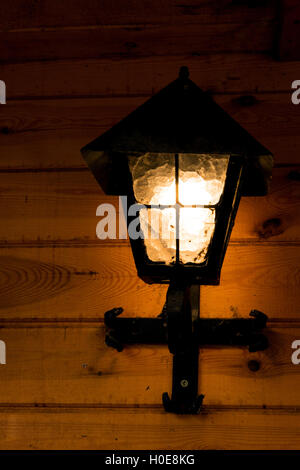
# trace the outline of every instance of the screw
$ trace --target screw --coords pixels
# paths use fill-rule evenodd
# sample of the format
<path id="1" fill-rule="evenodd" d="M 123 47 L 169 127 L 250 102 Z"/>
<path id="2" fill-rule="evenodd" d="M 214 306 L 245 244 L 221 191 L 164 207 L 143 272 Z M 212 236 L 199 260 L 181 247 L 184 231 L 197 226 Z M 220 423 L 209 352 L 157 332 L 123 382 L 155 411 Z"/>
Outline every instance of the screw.
<path id="1" fill-rule="evenodd" d="M 180 382 L 181 387 L 185 388 L 189 385 L 188 380 L 184 379 Z"/>

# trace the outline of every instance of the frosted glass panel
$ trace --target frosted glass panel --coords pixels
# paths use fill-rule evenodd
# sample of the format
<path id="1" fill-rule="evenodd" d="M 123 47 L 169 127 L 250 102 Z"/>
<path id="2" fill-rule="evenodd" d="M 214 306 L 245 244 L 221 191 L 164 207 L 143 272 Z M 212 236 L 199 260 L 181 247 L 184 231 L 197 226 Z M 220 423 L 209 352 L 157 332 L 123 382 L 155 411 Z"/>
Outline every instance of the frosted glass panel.
<path id="1" fill-rule="evenodd" d="M 176 205 L 176 174 L 175 154 L 167 154 L 163 153 L 155 154 L 147 153 L 139 157 L 133 156 L 129 158 L 129 167 L 132 175 L 134 196 L 138 203 L 153 206 L 163 205 L 172 206 L 168 208 L 143 208 L 140 212 L 140 219 L 141 229 L 144 235 L 144 241 L 148 258 L 152 261 L 168 264 L 176 263 L 176 234 L 179 239 L 179 262 L 184 264 L 188 263 L 199 264 L 206 261 L 209 247 L 214 233 L 216 212 L 215 206 L 219 203 L 224 190 L 226 175 L 230 156 L 199 155 L 195 154 L 178 154 L 178 205 Z M 178 233 L 176 233 L 176 212 L 178 216 Z M 194 207 L 196 206 L 210 206 L 208 207 Z"/>
<path id="2" fill-rule="evenodd" d="M 180 251 L 180 261 L 183 263 L 201 263 L 205 261 L 208 249 L 214 229 L 215 213 L 214 209 L 194 208 L 181 208 L 179 212 L 179 229 Z M 157 262 L 161 262 L 169 264 L 175 262 L 176 258 L 176 210 L 171 208 L 161 210 L 153 208 L 154 209 L 141 209 L 140 216 L 141 229 L 145 237 L 145 243 L 148 257 L 152 261 Z"/>
<path id="3" fill-rule="evenodd" d="M 224 189 L 227 169 L 229 160 L 229 156 L 218 156 L 185 154 L 179 154 L 179 202 L 184 205 L 191 205 L 195 204 L 202 205 L 216 205 L 219 201 Z"/>
<path id="4" fill-rule="evenodd" d="M 134 194 L 137 202 L 142 204 L 153 205 L 161 204 L 172 205 L 176 203 L 175 188 L 175 159 L 174 154 L 163 154 L 165 153 L 156 154 L 146 153 L 145 155 L 138 157 L 133 156 L 129 157 L 129 166 L 132 176 Z"/>
<path id="5" fill-rule="evenodd" d="M 154 262 L 162 262 L 168 264 L 174 263 L 176 259 L 176 212 L 174 208 L 160 209 L 154 209 L 142 209 L 140 212 L 140 221 L 141 229 L 145 236 L 145 244 L 148 258 Z"/>
<path id="6" fill-rule="evenodd" d="M 197 208 L 180 208 L 179 224 L 180 254 L 180 261 L 183 263 L 202 263 L 206 260 L 207 252 L 215 227 L 215 209 Z"/>

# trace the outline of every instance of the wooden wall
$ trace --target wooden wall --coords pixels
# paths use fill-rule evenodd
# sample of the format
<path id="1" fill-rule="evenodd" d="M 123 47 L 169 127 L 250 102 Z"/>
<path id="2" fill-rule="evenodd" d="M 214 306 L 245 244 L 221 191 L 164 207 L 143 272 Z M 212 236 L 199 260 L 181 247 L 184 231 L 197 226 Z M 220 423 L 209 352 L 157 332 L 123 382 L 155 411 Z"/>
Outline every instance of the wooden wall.
<path id="1" fill-rule="evenodd" d="M 299 296 L 300 226 L 299 201 L 300 108 L 291 104 L 291 81 L 300 78 L 300 62 L 279 62 L 272 59 L 278 26 L 277 1 L 135 0 L 129 1 L 11 0 L 1 5 L 0 26 L 0 78 L 7 84 L 7 105 L 0 105 L 0 328 L 0 338 L 7 344 L 7 364 L 0 366 L 0 449 L 300 449 L 300 367 L 291 364 L 291 342 L 300 338 Z M 166 347 L 130 347 L 120 354 L 104 345 L 103 313 L 112 307 L 123 306 L 129 315 L 157 315 L 163 306 L 166 290 L 165 286 L 148 286 L 137 278 L 128 241 L 102 242 L 96 238 L 96 208 L 101 202 L 118 200 L 103 195 L 80 157 L 79 149 L 119 120 L 176 77 L 181 64 L 189 66 L 192 79 L 205 90 L 210 90 L 219 104 L 274 153 L 276 161 L 271 192 L 266 198 L 243 198 L 223 268 L 221 287 L 202 287 L 200 304 L 202 316 L 247 317 L 252 308 L 260 309 L 270 317 L 268 335 L 271 346 L 266 352 L 250 353 L 241 348 L 208 348 L 201 350 L 199 392 L 206 394 L 204 413 L 198 416 L 178 416 L 164 413 L 161 404 L 161 392 L 170 391 L 172 362 Z M 255 373 L 248 368 L 248 361 L 259 360 L 260 368 Z"/>

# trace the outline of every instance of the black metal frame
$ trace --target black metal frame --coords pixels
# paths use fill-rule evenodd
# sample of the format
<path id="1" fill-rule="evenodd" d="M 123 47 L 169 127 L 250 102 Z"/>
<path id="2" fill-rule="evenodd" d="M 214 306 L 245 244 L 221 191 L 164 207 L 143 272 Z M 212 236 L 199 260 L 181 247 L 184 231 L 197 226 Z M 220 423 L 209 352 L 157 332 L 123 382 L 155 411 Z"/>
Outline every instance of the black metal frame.
<path id="1" fill-rule="evenodd" d="M 165 410 L 171 412 L 182 414 L 194 414 L 200 411 L 204 395 L 198 395 L 198 364 L 199 346 L 212 345 L 235 346 L 248 346 L 250 352 L 265 350 L 268 346 L 267 338 L 259 331 L 266 326 L 267 316 L 261 312 L 254 310 L 250 312 L 250 319 L 199 319 L 199 285 L 187 286 L 174 282 L 169 287 L 166 302 L 162 313 L 157 318 L 123 318 L 119 316 L 122 312 L 123 308 L 116 308 L 105 313 L 106 337 L 106 344 L 122 352 L 125 344 L 168 344 L 169 350 L 173 356 L 173 371 L 172 398 L 167 393 L 163 393 L 162 397 Z"/>
<path id="2" fill-rule="evenodd" d="M 147 283 L 168 283 L 178 279 L 185 279 L 188 283 L 218 285 L 221 267 L 241 195 L 256 196 L 267 194 L 273 161 L 272 154 L 247 132 L 222 109 L 213 100 L 210 95 L 204 92 L 190 80 L 188 67 L 180 67 L 179 77 L 102 135 L 81 149 L 84 158 L 96 179 L 106 194 L 117 195 L 127 195 L 129 206 L 136 203 L 133 192 L 132 181 L 128 165 L 128 157 L 133 155 L 156 154 L 162 153 L 171 154 L 230 155 L 230 161 L 222 200 L 218 206 L 215 231 L 209 250 L 207 263 L 197 264 L 189 264 L 175 263 L 171 265 L 151 262 L 146 255 L 145 245 L 142 239 L 134 240 L 130 239 L 138 274 Z M 133 220 L 128 216 L 128 224 Z"/>

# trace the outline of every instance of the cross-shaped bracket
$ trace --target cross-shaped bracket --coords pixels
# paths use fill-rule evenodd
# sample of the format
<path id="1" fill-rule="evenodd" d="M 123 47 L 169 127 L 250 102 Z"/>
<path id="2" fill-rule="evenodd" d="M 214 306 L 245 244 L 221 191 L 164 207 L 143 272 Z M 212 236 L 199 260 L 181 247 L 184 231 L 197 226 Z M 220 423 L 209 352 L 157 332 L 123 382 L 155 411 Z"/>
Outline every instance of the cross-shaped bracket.
<path id="1" fill-rule="evenodd" d="M 218 318 L 214 319 L 206 318 L 199 318 L 199 286 L 185 286 L 174 282 L 169 285 L 166 302 L 161 314 L 155 318 L 123 318 L 118 316 L 123 312 L 123 308 L 115 308 L 105 313 L 106 337 L 106 344 L 122 352 L 125 344 L 168 344 L 169 350 L 173 357 L 173 374 L 172 395 L 171 399 L 167 393 L 163 393 L 162 397 L 165 410 L 171 412 L 182 414 L 195 414 L 200 411 L 204 395 L 198 395 L 198 365 L 199 347 L 209 345 L 236 346 L 248 346 L 250 353 L 268 348 L 268 339 L 260 332 L 267 324 L 267 316 L 260 311 L 252 310 L 249 319 L 238 318 L 228 319 Z"/>

